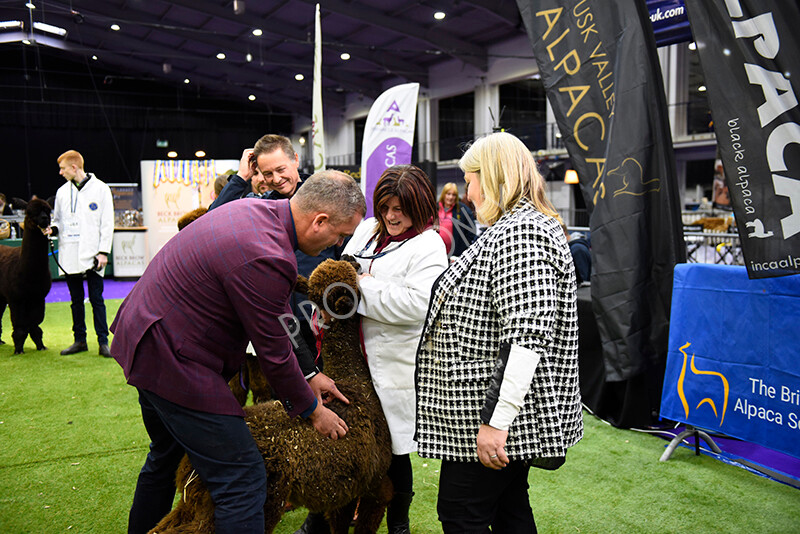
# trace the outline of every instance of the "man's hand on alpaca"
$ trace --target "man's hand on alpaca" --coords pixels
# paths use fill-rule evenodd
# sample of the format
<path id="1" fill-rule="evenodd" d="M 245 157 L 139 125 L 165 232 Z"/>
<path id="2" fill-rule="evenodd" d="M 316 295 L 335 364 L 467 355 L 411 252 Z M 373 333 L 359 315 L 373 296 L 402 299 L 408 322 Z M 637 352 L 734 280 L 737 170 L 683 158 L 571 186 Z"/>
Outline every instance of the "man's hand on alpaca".
<path id="1" fill-rule="evenodd" d="M 322 373 L 316 373 L 308 382 L 320 404 L 327 403 L 335 397 L 346 404 L 349 404 L 349 400 L 340 392 L 332 379 Z"/>
<path id="2" fill-rule="evenodd" d="M 315 429 L 322 434 L 334 440 L 344 436 L 347 432 L 348 428 L 346 424 L 338 415 L 319 403 L 312 413 L 310 419 Z"/>

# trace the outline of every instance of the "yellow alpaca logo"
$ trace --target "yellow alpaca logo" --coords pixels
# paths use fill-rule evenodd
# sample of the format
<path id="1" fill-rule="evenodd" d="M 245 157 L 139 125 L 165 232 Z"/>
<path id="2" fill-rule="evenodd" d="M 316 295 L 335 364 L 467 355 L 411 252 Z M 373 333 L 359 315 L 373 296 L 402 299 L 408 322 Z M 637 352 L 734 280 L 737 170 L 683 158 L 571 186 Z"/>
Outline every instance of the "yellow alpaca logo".
<path id="1" fill-rule="evenodd" d="M 706 375 L 717 376 L 721 379 L 723 387 L 723 394 L 722 413 L 720 421 L 720 427 L 723 424 L 728 402 L 729 392 L 729 383 L 725 376 L 718 372 L 698 370 L 695 364 L 695 356 L 693 352 L 691 360 L 690 367 L 693 374 L 698 375 Z M 688 342 L 679 349 L 684 357 L 681 371 L 677 385 L 677 390 L 680 398 L 687 418 L 689 417 L 689 405 L 684 390 L 684 383 L 686 376 L 686 369 L 688 356 L 684 349 L 688 348 L 692 344 Z M 714 402 L 711 398 L 707 397 L 699 402 L 695 408 L 695 410 L 699 409 L 703 404 L 708 404 L 713 411 L 716 417 L 720 417 Z"/>
<path id="2" fill-rule="evenodd" d="M 660 191 L 660 178 L 655 178 L 645 181 L 641 164 L 635 158 L 626 158 L 621 165 L 609 171 L 608 176 L 621 176 L 622 186 L 614 192 L 614 197 L 624 194 L 635 196 L 641 196 L 647 193 Z"/>

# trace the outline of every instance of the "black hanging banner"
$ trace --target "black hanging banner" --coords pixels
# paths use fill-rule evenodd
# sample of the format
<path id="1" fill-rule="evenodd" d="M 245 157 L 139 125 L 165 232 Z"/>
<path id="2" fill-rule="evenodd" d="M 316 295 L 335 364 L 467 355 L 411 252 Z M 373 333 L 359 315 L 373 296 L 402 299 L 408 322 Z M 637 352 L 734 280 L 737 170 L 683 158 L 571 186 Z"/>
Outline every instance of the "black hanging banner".
<path id="1" fill-rule="evenodd" d="M 724 167 L 748 274 L 751 279 L 781 276 L 800 273 L 800 109 L 797 96 L 800 85 L 800 42 L 796 25 L 800 22 L 800 8 L 795 0 L 685 0 L 705 79 L 719 151 Z"/>
<path id="2" fill-rule="evenodd" d="M 593 266 L 591 278 L 592 302 L 602 342 L 607 381 L 624 381 L 666 361 L 673 272 L 675 263 L 686 261 L 671 139 L 666 110 L 666 101 L 651 23 L 645 0 L 620 0 L 602 3 L 585 0 L 517 0 L 553 111 L 592 214 L 590 220 Z"/>

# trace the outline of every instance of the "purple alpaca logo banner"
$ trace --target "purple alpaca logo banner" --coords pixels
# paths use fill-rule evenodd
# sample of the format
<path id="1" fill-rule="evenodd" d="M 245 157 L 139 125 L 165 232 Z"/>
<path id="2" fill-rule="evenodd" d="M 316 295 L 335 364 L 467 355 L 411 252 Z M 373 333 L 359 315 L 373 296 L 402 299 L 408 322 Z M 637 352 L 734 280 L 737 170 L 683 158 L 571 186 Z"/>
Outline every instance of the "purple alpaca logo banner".
<path id="1" fill-rule="evenodd" d="M 409 164 L 411 160 L 419 84 L 411 83 L 396 86 L 381 94 L 373 104 L 367 118 L 362 151 L 361 174 L 361 188 L 366 198 L 367 206 L 366 218 L 373 215 L 372 195 L 376 184 L 384 170 L 395 165 Z"/>

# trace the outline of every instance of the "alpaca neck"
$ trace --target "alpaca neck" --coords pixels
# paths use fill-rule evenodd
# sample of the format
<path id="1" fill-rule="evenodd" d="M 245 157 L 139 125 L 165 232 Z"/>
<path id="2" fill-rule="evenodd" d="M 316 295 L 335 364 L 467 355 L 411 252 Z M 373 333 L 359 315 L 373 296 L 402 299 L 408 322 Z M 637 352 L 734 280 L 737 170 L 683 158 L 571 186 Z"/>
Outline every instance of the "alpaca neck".
<path id="1" fill-rule="evenodd" d="M 25 229 L 21 246 L 21 261 L 26 270 L 36 269 L 41 270 L 49 270 L 48 251 L 48 238 L 43 234 L 35 223 L 31 218 L 27 217 L 24 224 Z"/>
<path id="2" fill-rule="evenodd" d="M 325 374 L 335 380 L 346 379 L 356 377 L 369 377 L 369 372 L 366 361 L 361 353 L 360 321 L 356 319 L 348 319 L 341 321 L 335 321 L 325 333 L 323 339 L 323 353 L 325 354 L 324 369 Z"/>

